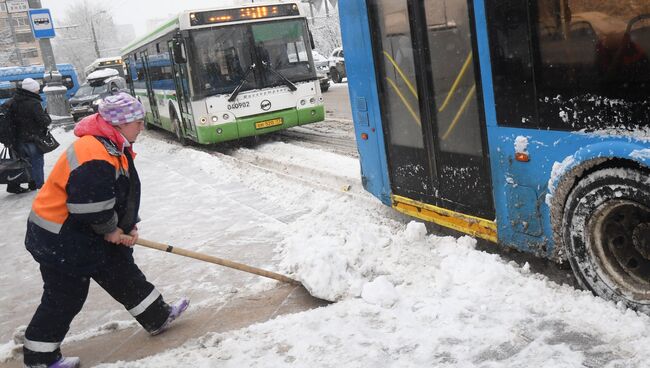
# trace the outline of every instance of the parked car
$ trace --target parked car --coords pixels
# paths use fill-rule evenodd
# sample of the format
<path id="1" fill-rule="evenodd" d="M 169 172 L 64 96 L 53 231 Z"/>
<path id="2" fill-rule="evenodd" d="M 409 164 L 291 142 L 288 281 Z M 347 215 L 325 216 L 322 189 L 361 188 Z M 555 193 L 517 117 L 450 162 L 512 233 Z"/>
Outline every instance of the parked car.
<path id="1" fill-rule="evenodd" d="M 343 49 L 339 47 L 333 50 L 329 59 L 329 64 L 330 76 L 333 82 L 337 83 L 341 83 L 343 78 L 347 78 L 346 70 L 345 66 Z"/>
<path id="2" fill-rule="evenodd" d="M 316 50 L 312 50 L 313 59 L 317 75 L 319 78 L 321 90 L 322 92 L 326 92 L 329 89 L 330 83 L 329 60 L 324 56 L 317 51 Z"/>
<path id="3" fill-rule="evenodd" d="M 82 84 L 73 97 L 69 100 L 70 108 L 70 112 L 74 119 L 76 121 L 85 116 L 95 113 L 101 100 L 107 96 L 117 92 L 126 91 L 127 87 L 125 79 L 118 74 L 114 69 L 100 69 L 88 75 L 86 83 Z"/>

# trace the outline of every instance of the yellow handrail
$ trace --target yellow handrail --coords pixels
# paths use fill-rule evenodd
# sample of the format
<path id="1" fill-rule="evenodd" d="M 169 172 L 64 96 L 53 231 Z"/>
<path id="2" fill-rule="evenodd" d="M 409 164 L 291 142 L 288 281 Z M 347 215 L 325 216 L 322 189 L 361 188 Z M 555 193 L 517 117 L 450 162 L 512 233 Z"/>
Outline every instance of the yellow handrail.
<path id="1" fill-rule="evenodd" d="M 385 51 L 383 51 L 384 54 L 388 59 L 397 71 L 414 96 L 418 99 L 417 91 L 401 69 L 393 58 Z"/>
<path id="2" fill-rule="evenodd" d="M 474 94 L 476 89 L 476 85 L 474 84 L 468 93 L 463 103 L 457 112 L 451 124 L 445 133 L 442 138 L 442 140 L 446 140 L 460 119 L 460 117 L 462 114 L 467 108 Z"/>
<path id="3" fill-rule="evenodd" d="M 439 109 L 438 111 L 441 112 L 446 108 L 457 88 L 462 78 L 465 74 L 466 73 L 472 59 L 472 52 L 470 52 L 462 68 L 453 84 L 451 89 L 448 94 L 443 104 Z"/>
<path id="4" fill-rule="evenodd" d="M 398 95 L 402 101 L 402 102 L 406 107 L 418 125 L 421 126 L 421 121 L 418 115 L 417 114 L 410 105 L 403 94 L 401 92 L 399 88 L 392 79 L 386 77 L 386 79 L 390 84 Z"/>

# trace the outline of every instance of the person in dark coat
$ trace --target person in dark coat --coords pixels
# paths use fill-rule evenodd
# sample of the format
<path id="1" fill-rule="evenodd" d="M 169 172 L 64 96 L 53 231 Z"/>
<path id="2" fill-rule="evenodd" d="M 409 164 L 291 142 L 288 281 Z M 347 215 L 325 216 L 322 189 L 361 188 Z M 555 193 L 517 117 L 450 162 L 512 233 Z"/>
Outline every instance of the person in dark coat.
<path id="1" fill-rule="evenodd" d="M 48 131 L 48 127 L 51 123 L 51 119 L 42 106 L 42 99 L 39 94 L 40 88 L 40 84 L 32 78 L 27 78 L 22 81 L 21 87 L 16 90 L 11 107 L 12 119 L 15 130 L 15 149 L 20 156 L 28 159 L 31 165 L 31 177 L 32 181 L 28 184 L 28 189 L 20 187 L 18 184 L 11 184 L 7 186 L 7 191 L 11 193 L 22 193 L 31 190 L 40 189 L 44 183 L 44 155 L 33 141 L 37 137 L 45 137 Z"/>
<path id="2" fill-rule="evenodd" d="M 107 97 L 99 104 L 99 112 L 80 121 L 73 132 L 79 137 L 59 158 L 43 187 L 34 200 L 28 221 L 25 243 L 27 249 L 39 264 L 44 284 L 41 302 L 26 330 L 23 352 L 25 367 L 44 367 L 71 368 L 79 366 L 79 358 L 62 356 L 60 347 L 73 319 L 80 311 L 86 299 L 91 278 L 95 281 L 126 309 L 150 334 L 155 335 L 165 330 L 189 305 L 189 299 L 183 298 L 173 305 L 167 304 L 160 293 L 146 278 L 134 261 L 132 248 L 138 237 L 137 227 L 141 188 L 139 177 L 133 162 L 135 155 L 131 147 L 144 126 L 144 108 L 140 102 L 126 93 Z"/>

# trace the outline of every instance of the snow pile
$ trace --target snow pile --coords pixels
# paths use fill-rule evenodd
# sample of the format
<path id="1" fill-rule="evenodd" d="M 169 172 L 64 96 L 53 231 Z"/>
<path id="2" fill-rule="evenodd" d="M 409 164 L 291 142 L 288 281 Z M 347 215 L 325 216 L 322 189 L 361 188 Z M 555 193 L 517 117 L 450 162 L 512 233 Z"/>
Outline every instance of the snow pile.
<path id="1" fill-rule="evenodd" d="M 552 171 L 548 183 L 548 193 L 545 198 L 545 202 L 550 208 L 552 205 L 552 198 L 555 192 L 558 182 L 559 178 L 567 172 L 575 163 L 575 157 L 571 155 L 567 157 L 561 162 L 555 162 L 552 167 Z"/>
<path id="2" fill-rule="evenodd" d="M 597 298 L 588 293 L 550 282 L 543 276 L 531 274 L 527 268 L 503 261 L 499 256 L 474 250 L 475 240 L 468 237 L 458 239 L 428 235 L 419 236 L 422 225 L 413 222 L 406 226 L 395 220 L 389 220 L 372 208 L 357 205 L 352 217 L 348 206 L 330 206 L 318 226 L 313 226 L 314 217 L 306 215 L 300 223 L 304 226 L 311 218 L 313 236 L 302 244 L 301 250 L 285 250 L 285 255 L 306 254 L 326 245 L 330 254 L 337 254 L 340 267 L 337 274 L 342 280 L 349 275 L 348 286 L 363 281 L 359 299 L 352 291 L 338 290 L 346 295 L 342 301 L 328 307 L 282 317 L 237 331 L 220 334 L 209 334 L 171 351 L 136 362 L 122 362 L 102 367 L 166 367 L 189 366 L 216 367 L 375 367 L 414 367 L 427 366 L 450 367 L 643 367 L 650 357 L 647 346 L 650 341 L 650 319 Z M 376 245 L 378 237 L 364 238 L 373 231 L 388 239 Z M 288 262 L 303 276 L 305 272 L 299 265 Z M 292 241 L 284 245 L 293 248 L 299 245 Z M 319 292 L 332 294 L 325 286 Z M 340 227 L 340 231 L 326 230 Z"/>
<path id="3" fill-rule="evenodd" d="M 67 87 L 60 85 L 62 86 L 47 86 L 43 88 L 43 92 L 47 93 L 48 92 L 65 92 L 67 91 Z"/>
<path id="4" fill-rule="evenodd" d="M 528 152 L 528 148 L 529 142 L 527 137 L 523 136 L 517 136 L 515 140 L 515 144 L 514 148 L 516 153 L 520 153 L 527 154 Z"/>
<path id="5" fill-rule="evenodd" d="M 379 305 L 386 308 L 392 307 L 397 302 L 399 298 L 394 286 L 385 276 L 380 276 L 371 282 L 364 284 L 361 294 L 361 297 L 367 302 L 371 304 Z"/>
<path id="6" fill-rule="evenodd" d="M 630 156 L 631 157 L 638 160 L 650 160 L 650 149 L 643 149 L 639 150 L 636 150 L 631 153 Z"/>

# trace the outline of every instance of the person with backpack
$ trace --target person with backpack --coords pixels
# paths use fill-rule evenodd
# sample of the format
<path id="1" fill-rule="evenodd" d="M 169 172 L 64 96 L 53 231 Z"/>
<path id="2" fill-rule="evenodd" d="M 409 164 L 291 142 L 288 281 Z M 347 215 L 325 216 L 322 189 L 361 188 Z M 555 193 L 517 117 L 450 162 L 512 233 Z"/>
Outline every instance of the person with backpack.
<path id="1" fill-rule="evenodd" d="M 144 127 L 145 109 L 139 101 L 126 93 L 106 97 L 99 105 L 99 112 L 80 121 L 73 131 L 79 138 L 62 154 L 53 168 L 45 184 L 34 200 L 28 220 L 25 246 L 39 264 L 44 284 L 41 302 L 26 330 L 23 350 L 25 367 L 72 368 L 80 366 L 78 357 L 62 357 L 60 347 L 74 317 L 80 312 L 87 296 L 91 278 L 95 281 L 128 311 L 146 331 L 153 335 L 161 333 L 189 306 L 189 299 L 183 298 L 173 305 L 167 304 L 158 290 L 146 278 L 134 261 L 132 246 L 137 242 L 141 185 L 135 166 L 132 145 Z"/>
<path id="2" fill-rule="evenodd" d="M 22 193 L 39 189 L 44 185 L 44 154 L 33 141 L 37 138 L 46 136 L 51 119 L 42 106 L 42 99 L 40 95 L 40 84 L 32 78 L 25 78 L 12 99 L 10 110 L 13 124 L 14 138 L 14 143 L 13 147 L 20 156 L 28 159 L 31 165 L 31 180 L 28 184 L 28 188 L 24 188 L 16 184 L 6 186 L 9 193 Z"/>

